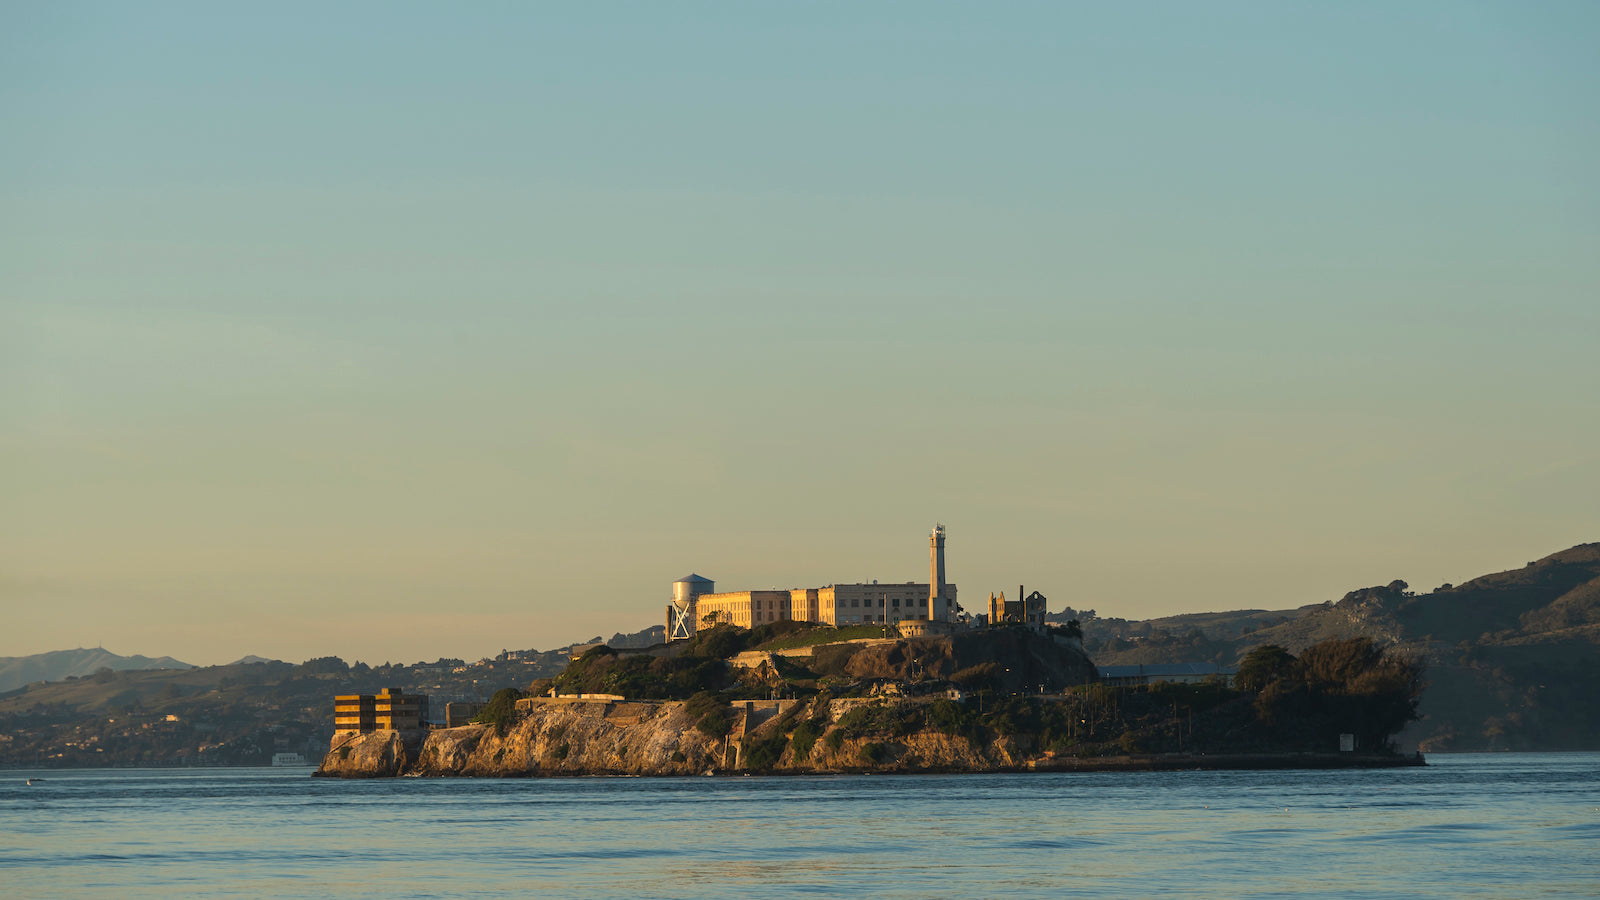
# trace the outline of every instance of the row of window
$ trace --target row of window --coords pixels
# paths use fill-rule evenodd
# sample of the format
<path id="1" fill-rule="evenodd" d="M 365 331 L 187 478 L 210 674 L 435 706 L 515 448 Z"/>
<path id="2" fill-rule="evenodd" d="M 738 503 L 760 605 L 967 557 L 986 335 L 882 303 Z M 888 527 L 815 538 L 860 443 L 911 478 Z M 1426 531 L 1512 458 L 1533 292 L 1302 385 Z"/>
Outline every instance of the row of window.
<path id="1" fill-rule="evenodd" d="M 858 607 L 864 604 L 857 598 L 852 598 L 850 602 L 850 607 Z M 902 605 L 900 598 L 893 598 L 891 603 L 893 607 L 898 608 Z M 924 597 L 919 599 L 918 605 L 925 608 L 928 604 L 928 598 Z M 878 608 L 883 608 L 885 604 L 884 598 L 879 598 L 876 604 Z M 910 599 L 906 599 L 905 604 L 908 608 L 913 605 Z M 873 605 L 870 597 L 864 605 L 870 607 Z"/>
<path id="2" fill-rule="evenodd" d="M 848 615 L 841 617 L 840 622 L 881 623 L 885 621 L 885 617 L 881 615 L 864 614 L 853 616 Z M 894 616 L 891 621 L 912 621 L 915 617 L 908 617 Z"/>

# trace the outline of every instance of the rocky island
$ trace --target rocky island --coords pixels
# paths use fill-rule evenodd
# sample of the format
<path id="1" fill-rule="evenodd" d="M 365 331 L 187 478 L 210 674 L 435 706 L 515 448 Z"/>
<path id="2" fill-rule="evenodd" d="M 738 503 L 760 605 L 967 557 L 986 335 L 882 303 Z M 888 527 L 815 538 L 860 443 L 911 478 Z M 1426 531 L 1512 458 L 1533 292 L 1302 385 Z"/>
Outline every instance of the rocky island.
<path id="1" fill-rule="evenodd" d="M 790 774 L 866 772 L 970 772 L 1112 769 L 1333 767 L 1417 765 L 1422 759 L 1393 752 L 1388 738 L 1413 718 L 1422 686 L 1420 666 L 1361 639 L 1327 641 L 1293 656 L 1274 646 L 1250 654 L 1234 680 L 1116 686 L 1104 683 L 1072 634 L 1011 627 L 910 638 L 884 636 L 882 628 L 848 629 L 781 622 L 749 629 L 725 625 L 702 631 L 689 640 L 633 652 L 597 646 L 573 662 L 559 677 L 500 691 L 473 724 L 440 730 L 338 732 L 317 774 L 336 777 L 451 776 Z"/>

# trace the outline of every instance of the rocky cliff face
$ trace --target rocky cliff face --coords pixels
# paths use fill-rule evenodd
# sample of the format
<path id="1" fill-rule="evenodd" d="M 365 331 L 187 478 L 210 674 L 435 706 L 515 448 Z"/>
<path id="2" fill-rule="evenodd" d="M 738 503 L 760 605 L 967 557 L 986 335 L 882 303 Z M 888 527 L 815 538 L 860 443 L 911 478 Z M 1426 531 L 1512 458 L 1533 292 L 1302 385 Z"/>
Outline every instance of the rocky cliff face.
<path id="1" fill-rule="evenodd" d="M 481 724 L 426 732 L 383 732 L 338 736 L 317 775 L 354 778 L 411 775 L 513 777 L 544 775 L 634 775 L 653 776 L 751 772 L 774 774 L 862 772 L 987 772 L 1013 770 L 1362 767 L 1421 764 L 1421 759 L 1382 753 L 1337 753 L 1319 745 L 1292 747 L 1239 740 L 1238 723 L 1224 718 L 1209 724 L 1199 716 L 1198 747 L 1180 753 L 1163 746 L 1098 750 L 1083 753 L 1034 730 L 1003 732 L 994 726 L 1005 716 L 1030 714 L 1019 706 L 981 726 L 970 706 L 939 699 L 882 697 L 738 703 L 732 706 L 732 730 L 724 737 L 703 733 L 686 703 L 539 702 L 517 723 L 503 730 Z M 1249 716 L 1249 698 L 1234 702 Z M 1096 708 L 1106 714 L 1104 693 Z M 1159 728 L 1142 738 L 1159 737 Z"/>
<path id="2" fill-rule="evenodd" d="M 318 774 L 344 777 L 380 777 L 400 775 L 458 775 L 507 776 L 549 774 L 689 774 L 719 763 L 717 753 L 724 742 L 699 732 L 681 703 L 630 703 L 574 702 L 540 704 L 518 723 L 500 731 L 493 726 L 471 725 L 410 736 L 395 732 L 376 732 L 351 738 L 346 750 L 337 737 Z"/>
<path id="3" fill-rule="evenodd" d="M 429 734 L 421 731 L 379 731 L 365 734 L 336 733 L 317 775 L 334 774 L 344 777 L 388 777 L 405 773 Z"/>
<path id="4" fill-rule="evenodd" d="M 700 731 L 682 702 L 641 703 L 557 702 L 537 704 L 520 722 L 501 732 L 492 726 L 472 725 L 423 733 L 381 732 L 336 737 L 318 775 L 355 778 L 411 775 L 516 777 L 538 775 L 682 775 L 755 769 L 787 773 L 861 771 L 981 771 L 1022 766 L 1033 756 L 1026 740 L 1006 738 L 976 743 L 965 737 L 941 733 L 926 726 L 892 737 L 837 728 L 841 718 L 860 706 L 905 712 L 926 704 L 918 700 L 820 700 L 734 704 L 732 733 L 716 738 Z M 814 731 L 810 740 L 794 740 L 795 729 Z"/>

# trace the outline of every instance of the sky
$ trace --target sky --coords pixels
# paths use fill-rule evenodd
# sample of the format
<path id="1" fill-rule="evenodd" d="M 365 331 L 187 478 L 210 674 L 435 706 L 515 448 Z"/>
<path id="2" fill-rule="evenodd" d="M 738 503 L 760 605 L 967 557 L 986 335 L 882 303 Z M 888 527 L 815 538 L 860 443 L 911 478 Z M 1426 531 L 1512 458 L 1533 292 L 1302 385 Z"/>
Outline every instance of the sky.
<path id="1" fill-rule="evenodd" d="M 725 590 L 926 579 L 928 529 L 948 526 L 948 572 L 968 610 L 1023 583 L 1062 606 L 1133 618 L 1222 609 L 1297 607 L 1398 578 L 1427 591 L 1600 538 L 1600 6 L 1590 3 L 692 4 L 58 4 L 0 6 L 0 656 L 88 646 L 216 665 L 243 656 L 409 662 L 556 646 L 661 622 L 673 580 L 695 571 Z"/>

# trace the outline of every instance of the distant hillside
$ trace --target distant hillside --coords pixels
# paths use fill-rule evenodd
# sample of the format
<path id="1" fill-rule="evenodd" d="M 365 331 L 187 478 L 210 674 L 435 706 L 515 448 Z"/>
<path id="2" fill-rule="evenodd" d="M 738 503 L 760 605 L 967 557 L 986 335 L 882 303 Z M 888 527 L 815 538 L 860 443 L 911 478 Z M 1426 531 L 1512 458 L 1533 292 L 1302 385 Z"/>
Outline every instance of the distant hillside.
<path id="1" fill-rule="evenodd" d="M 296 665 L 249 655 L 228 665 L 196 668 L 174 660 L 121 657 L 101 651 L 71 651 L 3 661 L 20 675 L 0 696 L 0 766 L 263 765 L 277 752 L 302 752 L 312 759 L 326 749 L 332 733 L 333 698 L 336 694 L 373 693 L 386 686 L 430 695 L 433 718 L 441 718 L 449 701 L 485 701 L 503 687 L 525 688 L 535 680 L 557 675 L 569 665 L 573 644 L 549 650 L 504 650 L 495 658 L 471 662 L 451 657 L 411 664 L 351 665 L 336 657 L 315 658 Z M 646 646 L 660 639 L 663 628 L 658 625 L 612 638 L 617 646 Z M 75 668 L 39 667 L 36 663 L 82 654 Z M 138 671 L 133 667 L 171 666 Z"/>
<path id="2" fill-rule="evenodd" d="M 300 752 L 313 759 L 325 750 L 332 733 L 333 697 L 338 694 L 371 693 L 390 686 L 431 695 L 434 717 L 443 716 L 445 703 L 456 700 L 485 700 L 502 687 L 525 687 L 534 679 L 559 672 L 570 661 L 568 652 L 464 664 L 458 659 L 412 665 L 352 666 L 335 657 L 316 658 L 297 665 L 274 661 L 196 668 L 135 671 L 99 670 L 87 676 L 69 676 L 46 683 L 36 681 L 0 694 L 0 769 L 22 766 L 264 765 L 275 752 Z"/>
<path id="3" fill-rule="evenodd" d="M 1403 737 L 1427 750 L 1516 749 L 1600 749 L 1600 543 L 1590 543 L 1556 553 L 1515 570 L 1481 576 L 1459 586 L 1447 585 L 1416 595 L 1404 581 L 1350 591 L 1341 599 L 1290 610 L 1252 610 L 1184 615 L 1144 621 L 1100 618 L 1070 609 L 1051 618 L 1078 617 L 1083 623 L 1086 649 L 1097 665 L 1212 661 L 1231 666 L 1257 645 L 1277 644 L 1294 653 L 1325 639 L 1366 635 L 1426 661 L 1430 685 L 1421 702 L 1422 718 Z"/>
<path id="4" fill-rule="evenodd" d="M 139 655 L 124 657 L 101 648 L 55 651 L 23 657 L 0 657 L 0 693 L 37 681 L 58 681 L 70 676 L 85 676 L 104 668 L 116 671 L 163 669 L 189 669 L 191 665 L 169 657 L 151 658 Z"/>
<path id="5" fill-rule="evenodd" d="M 629 634 L 617 633 L 611 638 L 605 642 L 608 646 L 619 649 L 638 648 L 645 648 L 666 643 L 665 625 L 654 625 L 637 632 Z"/>
<path id="6" fill-rule="evenodd" d="M 1502 641 L 1535 636 L 1547 637 L 1572 630 L 1589 633 L 1591 643 L 1594 628 L 1600 625 L 1600 543 L 1580 545 L 1533 562 L 1521 569 L 1483 576 L 1456 587 L 1444 586 L 1428 595 L 1407 599 L 1394 613 L 1409 633 L 1447 642 L 1475 641 L 1491 633 Z"/>
<path id="7" fill-rule="evenodd" d="M 281 663 L 281 660 L 271 659 L 253 655 L 248 655 L 225 665 L 233 666 L 274 663 Z"/>

